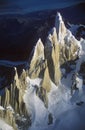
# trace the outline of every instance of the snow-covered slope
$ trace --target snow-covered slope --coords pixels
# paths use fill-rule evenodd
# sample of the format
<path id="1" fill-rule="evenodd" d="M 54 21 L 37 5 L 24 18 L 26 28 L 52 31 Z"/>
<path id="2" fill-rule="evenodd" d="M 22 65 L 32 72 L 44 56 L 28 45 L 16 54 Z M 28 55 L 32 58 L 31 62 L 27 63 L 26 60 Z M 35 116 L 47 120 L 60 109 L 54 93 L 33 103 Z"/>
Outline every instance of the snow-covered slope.
<path id="1" fill-rule="evenodd" d="M 7 124 L 2 120 L 0 120 L 0 130 L 14 130 L 12 127 Z"/>

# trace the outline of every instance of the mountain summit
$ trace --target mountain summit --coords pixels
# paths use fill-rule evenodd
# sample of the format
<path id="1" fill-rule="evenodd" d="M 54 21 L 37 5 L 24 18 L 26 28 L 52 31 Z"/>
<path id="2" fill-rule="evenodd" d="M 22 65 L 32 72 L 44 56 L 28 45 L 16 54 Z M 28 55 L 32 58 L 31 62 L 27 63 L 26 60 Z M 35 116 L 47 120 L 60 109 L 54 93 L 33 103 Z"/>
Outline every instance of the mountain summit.
<path id="1" fill-rule="evenodd" d="M 9 69 L 2 66 L 3 72 L 1 76 L 0 84 L 1 88 L 1 92 L 0 101 L 1 105 L 0 110 L 0 117 L 7 123 L 17 130 L 28 130 L 28 126 L 30 130 L 38 130 L 36 129 L 43 130 L 55 130 L 55 128 L 58 130 L 62 129 L 62 126 L 66 126 L 63 128 L 69 128 L 67 124 L 67 120 L 73 117 L 75 120 L 75 124 L 74 122 L 71 122 L 70 128 L 76 130 L 73 128 L 78 128 L 79 123 L 76 123 L 76 122 L 81 120 L 82 114 L 85 109 L 85 105 L 81 105 L 84 104 L 85 97 L 83 93 L 84 90 L 83 85 L 85 82 L 85 68 L 84 70 L 85 62 L 85 40 L 83 39 L 82 38 L 79 42 L 75 37 L 70 30 L 66 28 L 65 24 L 60 13 L 57 13 L 55 20 L 55 25 L 51 30 L 48 35 L 44 44 L 40 38 L 39 39 L 34 47 L 30 57 L 29 58 L 29 62 L 24 66 L 25 65 L 20 66 L 20 62 L 18 67 L 10 68 Z M 78 114 L 80 109 L 74 106 L 83 106 L 80 115 L 76 115 Z M 82 123 L 82 129 L 85 128 L 85 123 Z M 65 122 L 62 122 L 62 118 L 63 116 Z M 7 64 L 8 65 L 13 62 L 7 62 Z M 71 109 L 71 115 L 68 113 Z M 6 62 L 2 62 L 2 63 L 6 63 Z M 29 67 L 27 67 L 28 65 L 29 64 Z M 76 110 L 76 114 L 73 113 L 75 113 Z M 78 121 L 77 119 L 78 116 Z"/>
<path id="2" fill-rule="evenodd" d="M 46 70 L 48 70 L 48 74 L 51 81 L 57 85 L 59 84 L 61 77 L 60 65 L 64 64 L 64 63 L 77 58 L 77 55 L 76 55 L 78 47 L 79 47 L 78 41 L 76 39 L 72 34 L 65 26 L 64 21 L 62 19 L 62 15 L 61 17 L 60 13 L 57 13 L 55 21 L 55 26 L 50 32 L 47 38 L 45 43 L 43 44 L 41 40 L 42 39 L 39 39 L 35 46 L 33 51 L 33 55 L 30 64 L 30 66 L 28 74 L 30 78 L 38 78 L 36 77 L 44 78 L 45 69 Z"/>

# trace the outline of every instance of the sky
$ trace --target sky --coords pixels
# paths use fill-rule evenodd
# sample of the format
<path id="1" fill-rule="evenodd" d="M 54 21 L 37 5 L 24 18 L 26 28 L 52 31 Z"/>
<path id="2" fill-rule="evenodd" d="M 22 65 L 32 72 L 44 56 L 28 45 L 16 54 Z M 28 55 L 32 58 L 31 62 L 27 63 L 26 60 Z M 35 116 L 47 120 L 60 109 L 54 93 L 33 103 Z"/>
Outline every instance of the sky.
<path id="1" fill-rule="evenodd" d="M 37 11 L 41 10 L 50 9 L 62 8 L 67 7 L 71 5 L 74 5 L 75 4 L 83 1 L 84 3 L 85 0 L 0 0 L 0 13 L 3 12 L 30 12 Z"/>

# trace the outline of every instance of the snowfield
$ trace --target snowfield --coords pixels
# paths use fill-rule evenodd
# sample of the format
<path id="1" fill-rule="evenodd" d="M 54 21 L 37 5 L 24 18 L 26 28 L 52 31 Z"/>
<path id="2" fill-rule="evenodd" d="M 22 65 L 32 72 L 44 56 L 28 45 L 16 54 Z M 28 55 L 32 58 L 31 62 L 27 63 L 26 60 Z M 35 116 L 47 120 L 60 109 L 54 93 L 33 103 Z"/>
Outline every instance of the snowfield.
<path id="1" fill-rule="evenodd" d="M 7 124 L 2 120 L 0 120 L 0 130 L 14 130 L 12 127 Z"/>

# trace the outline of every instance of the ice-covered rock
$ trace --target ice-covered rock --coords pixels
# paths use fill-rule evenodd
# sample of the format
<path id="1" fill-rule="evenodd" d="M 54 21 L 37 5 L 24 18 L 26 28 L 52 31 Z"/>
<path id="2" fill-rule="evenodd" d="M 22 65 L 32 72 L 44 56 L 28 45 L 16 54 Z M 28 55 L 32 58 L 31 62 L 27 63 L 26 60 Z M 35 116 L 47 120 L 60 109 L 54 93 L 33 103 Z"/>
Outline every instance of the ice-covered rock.
<path id="1" fill-rule="evenodd" d="M 41 40 L 42 39 L 39 39 L 34 48 L 31 60 L 30 65 L 29 72 L 28 72 L 30 77 L 33 78 L 39 77 L 40 73 L 42 73 L 42 71 L 44 68 L 43 61 L 44 63 L 44 46 Z"/>
<path id="2" fill-rule="evenodd" d="M 71 31 L 67 29 L 62 18 L 61 14 L 59 13 L 57 13 L 55 21 L 55 25 L 57 32 L 58 37 L 58 41 L 60 44 L 60 63 L 62 64 L 67 61 L 73 60 L 77 58 L 77 51 L 78 47 L 80 47 L 79 45 L 79 41 L 73 36 Z"/>
<path id="3" fill-rule="evenodd" d="M 26 107 L 24 102 L 23 97 L 25 93 L 26 87 L 26 73 L 24 69 L 19 77 L 18 75 L 17 68 L 14 68 L 15 72 L 14 78 L 12 82 L 9 87 L 6 87 L 4 91 L 3 95 L 0 96 L 0 101 L 1 107 L 2 105 L 4 109 L 2 111 L 0 108 L 0 117 L 5 120 L 8 124 L 13 126 L 14 129 L 18 129 L 18 127 L 22 127 L 24 126 L 24 122 L 22 120 L 23 116 L 22 118 L 22 114 L 27 121 L 26 122 L 29 126 L 29 116 L 27 112 Z M 17 113 L 19 114 L 19 118 L 17 118 Z M 22 123 L 22 126 L 20 126 L 20 123 Z M 17 126 L 16 124 L 17 122 Z M 27 127 L 28 129 L 28 126 Z"/>
<path id="4" fill-rule="evenodd" d="M 56 30 L 58 35 L 58 39 L 59 43 L 64 44 L 64 38 L 66 34 L 67 29 L 66 28 L 64 22 L 60 13 L 58 12 L 56 16 L 55 23 Z"/>
<path id="5" fill-rule="evenodd" d="M 36 78 L 41 76 L 42 74 L 42 78 L 45 85 L 46 84 L 45 81 L 46 81 L 45 79 L 47 71 L 48 69 L 49 81 L 52 80 L 56 85 L 59 84 L 60 78 L 61 77 L 60 74 L 60 70 L 59 55 L 59 44 L 57 38 L 56 28 L 53 28 L 50 34 L 49 34 L 47 39 L 45 45 L 42 44 L 41 40 L 38 40 L 38 41 L 35 47 L 34 51 L 33 56 L 30 63 L 29 76 L 32 78 Z M 48 83 L 47 85 L 49 86 Z"/>
<path id="6" fill-rule="evenodd" d="M 60 50 L 59 49 L 59 45 L 57 37 L 56 28 L 53 28 L 51 34 L 49 34 L 49 35 L 46 42 L 45 47 L 45 57 L 47 61 L 48 71 L 49 71 L 50 79 L 57 85 L 58 85 L 61 77 L 60 68 L 59 52 Z M 48 44 L 49 43 L 51 44 Z"/>

